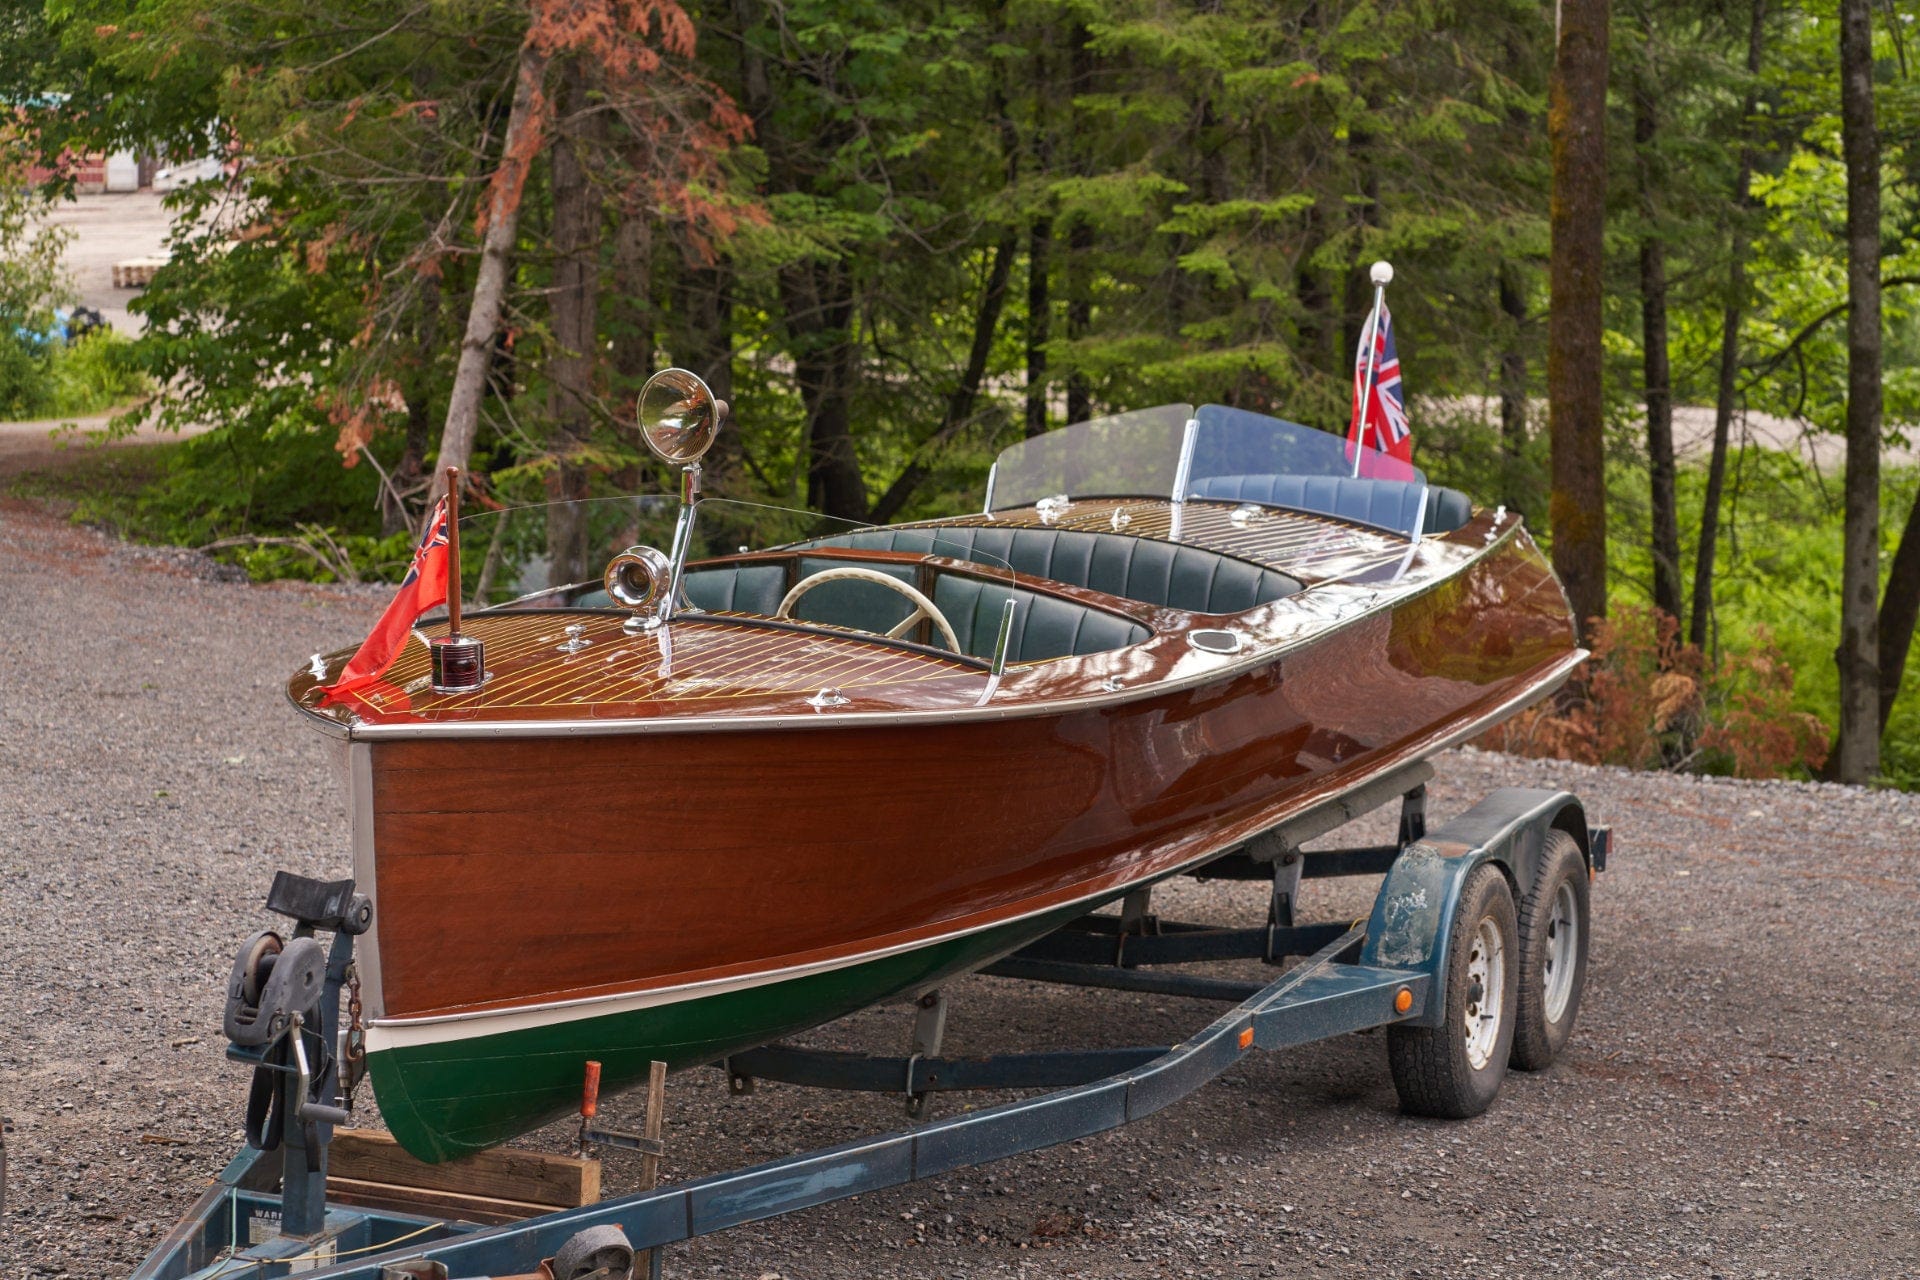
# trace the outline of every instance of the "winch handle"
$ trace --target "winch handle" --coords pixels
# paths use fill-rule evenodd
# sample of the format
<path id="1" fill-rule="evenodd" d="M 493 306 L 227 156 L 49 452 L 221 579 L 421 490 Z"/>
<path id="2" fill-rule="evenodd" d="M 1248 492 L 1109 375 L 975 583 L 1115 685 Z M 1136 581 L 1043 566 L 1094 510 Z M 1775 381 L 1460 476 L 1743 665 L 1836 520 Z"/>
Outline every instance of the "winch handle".
<path id="1" fill-rule="evenodd" d="M 299 1114 L 302 1120 L 312 1122 L 321 1122 L 340 1127 L 345 1127 L 351 1123 L 350 1113 L 343 1108 L 309 1101 L 300 1105 Z"/>

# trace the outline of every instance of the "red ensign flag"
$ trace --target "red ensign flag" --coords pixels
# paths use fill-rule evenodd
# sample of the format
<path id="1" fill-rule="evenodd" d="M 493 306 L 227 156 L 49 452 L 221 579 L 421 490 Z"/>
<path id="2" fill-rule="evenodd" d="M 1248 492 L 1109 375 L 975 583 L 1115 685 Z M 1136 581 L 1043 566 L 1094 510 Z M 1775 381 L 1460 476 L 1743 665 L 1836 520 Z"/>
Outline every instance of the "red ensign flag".
<path id="1" fill-rule="evenodd" d="M 359 649 L 344 667 L 338 680 L 323 689 L 331 699 L 375 683 L 395 659 L 418 617 L 428 609 L 447 600 L 449 552 L 448 503 L 444 496 L 438 503 L 407 574 L 396 595 Z"/>
<path id="2" fill-rule="evenodd" d="M 1348 435 L 1349 447 L 1360 446 L 1375 453 L 1363 452 L 1357 474 L 1377 478 L 1410 479 L 1412 442 L 1390 314 L 1382 296 L 1373 315 L 1364 324 L 1355 364 L 1352 416 Z"/>

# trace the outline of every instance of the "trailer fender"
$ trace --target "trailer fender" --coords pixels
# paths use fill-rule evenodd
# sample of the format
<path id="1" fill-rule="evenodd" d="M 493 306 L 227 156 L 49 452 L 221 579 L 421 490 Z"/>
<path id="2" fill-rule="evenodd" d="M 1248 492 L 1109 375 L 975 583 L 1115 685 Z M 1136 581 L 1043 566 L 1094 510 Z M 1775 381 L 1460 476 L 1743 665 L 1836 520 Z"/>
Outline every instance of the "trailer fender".
<path id="1" fill-rule="evenodd" d="M 1429 973 L 1424 1008 L 1405 1021 L 1414 1026 L 1438 1026 L 1445 1020 L 1445 983 L 1439 975 L 1447 954 L 1452 920 L 1463 883 L 1480 864 L 1491 861 L 1502 868 L 1518 901 L 1534 881 L 1547 832 L 1558 828 L 1571 834 L 1591 863 L 1591 840 L 1580 801 L 1567 791 L 1507 787 L 1491 793 L 1479 803 L 1404 848 L 1389 870 L 1373 905 L 1361 963 Z"/>

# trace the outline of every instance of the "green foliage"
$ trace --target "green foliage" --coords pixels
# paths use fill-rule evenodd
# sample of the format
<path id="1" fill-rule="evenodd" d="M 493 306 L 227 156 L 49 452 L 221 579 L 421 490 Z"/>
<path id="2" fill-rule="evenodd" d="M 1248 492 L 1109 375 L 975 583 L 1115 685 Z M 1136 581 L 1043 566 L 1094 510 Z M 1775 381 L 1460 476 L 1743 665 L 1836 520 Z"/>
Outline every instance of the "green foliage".
<path id="1" fill-rule="evenodd" d="M 132 341 L 104 328 L 51 350 L 52 416 L 91 415 L 117 408 L 150 392 L 151 383 L 134 362 Z"/>
<path id="2" fill-rule="evenodd" d="M 372 581 L 395 577 L 409 561 L 414 539 L 410 529 L 383 535 L 378 514 L 366 499 L 355 473 L 340 468 L 328 434 L 280 435 L 271 440 L 232 431 L 200 434 L 158 445 L 100 447 L 97 443 L 74 442 L 69 462 L 54 471 L 25 477 L 12 488 L 18 494 L 60 501 L 76 521 L 97 525 L 135 541 L 212 548 L 216 558 L 240 565 L 256 580 L 291 578 L 326 582 L 348 577 Z"/>
<path id="3" fill-rule="evenodd" d="M 662 476 L 633 439 L 631 396 L 648 371 L 670 361 L 701 370 L 738 411 L 707 472 L 711 491 L 745 499 L 917 517 L 970 507 L 992 456 L 1028 424 L 1166 401 L 1222 401 L 1337 430 L 1344 426 L 1369 261 L 1394 261 L 1392 301 L 1421 462 L 1436 480 L 1522 512 L 1548 538 L 1543 361 L 1548 173 L 1545 112 L 1553 24 L 1522 0 L 1343 0 L 1289 7 L 1244 0 L 1033 0 L 959 5 L 900 0 L 697 0 L 695 56 L 668 59 L 637 98 L 594 81 L 533 166 L 473 464 L 483 489 L 504 501 L 659 489 Z M 171 261 L 140 301 L 149 328 L 136 344 L 40 353 L 0 341 L 0 404 L 91 404 L 162 386 L 161 426 L 194 431 L 149 490 L 92 501 L 139 535 L 189 542 L 298 537 L 229 550 L 257 573 L 373 572 L 419 511 L 467 314 L 486 192 L 533 7 L 490 3 L 293 6 L 273 0 L 60 0 L 20 12 L 0 73 L 42 158 L 121 145 L 231 158 L 241 178 L 182 192 Z M 1615 13 L 1605 368 L 1615 598 L 1631 606 L 1649 585 L 1641 248 L 1664 247 L 1674 401 L 1712 403 L 1728 302 L 1738 302 L 1736 407 L 1835 431 L 1845 408 L 1843 212 L 1832 5 L 1769 6 L 1760 74 L 1745 71 L 1749 7 L 1685 0 Z M 1733 460 L 1704 712 L 1783 724 L 1781 706 L 1832 718 L 1838 514 L 1828 481 L 1779 456 L 1744 449 Z M 577 144 L 601 219 L 590 385 L 571 404 L 550 375 L 560 350 L 553 154 Z M 1879 20 L 1887 277 L 1920 280 L 1920 102 L 1900 24 Z M 1887 290 L 1888 421 L 1920 423 L 1920 285 Z M 0 205 L 0 317 L 37 315 L 52 299 L 8 293 L 58 280 L 19 205 Z M 1920 700 L 1909 687 L 1896 706 L 1887 767 L 1920 783 Z M 715 114 L 714 83 L 754 120 L 752 141 L 715 158 L 725 131 L 688 129 Z M 1696 527 L 1702 476 L 1689 464 L 1679 477 L 1682 532 Z M 1889 476 L 1886 509 L 1903 513 L 1917 478 Z M 1750 203 L 1731 198 L 1744 148 L 1755 160 Z M 1748 262 L 1743 294 L 1728 296 L 1735 248 Z M 509 550 L 516 566 L 543 554 L 529 533 Z"/>
<path id="4" fill-rule="evenodd" d="M 15 420 L 38 418 L 47 415 L 52 401 L 52 382 L 49 350 L 41 344 L 28 342 L 10 334 L 0 334 L 0 418 Z"/>
<path id="5" fill-rule="evenodd" d="M 1712 658 L 1749 666 L 1774 654 L 1788 678 L 1786 705 L 1834 727 L 1839 683 L 1831 652 L 1838 626 L 1841 517 L 1837 479 L 1820 477 L 1794 455 L 1746 447 L 1732 454 L 1722 516 L 1724 537 L 1716 581 Z M 1644 476 L 1629 466 L 1615 466 L 1615 519 L 1610 529 L 1610 570 L 1616 600 L 1630 607 L 1650 600 L 1651 568 L 1644 501 L 1634 502 L 1633 486 L 1644 486 Z M 1910 662 L 1883 743 L 1883 772 L 1892 784 L 1908 789 L 1920 787 L 1920 668 Z M 1904 515 L 1920 491 L 1920 467 L 1889 467 L 1882 481 L 1884 567 L 1890 559 Z M 1706 477 L 1698 465 L 1683 467 L 1678 475 L 1682 511 L 1698 511 Z M 1682 560 L 1691 564 L 1694 524 L 1683 525 Z"/>
<path id="6" fill-rule="evenodd" d="M 1752 646 L 1710 663 L 1697 648 L 1679 643 L 1678 621 L 1647 606 L 1629 605 L 1616 610 L 1595 628 L 1590 662 L 1573 684 L 1568 699 L 1545 702 L 1496 728 L 1483 739 L 1492 747 L 1524 754 L 1643 769 L 1682 769 L 1752 778 L 1807 777 L 1826 759 L 1829 735 L 1819 718 L 1793 707 L 1794 676 L 1763 629 Z"/>
<path id="7" fill-rule="evenodd" d="M 131 341 L 104 329 L 71 342 L 34 341 L 17 336 L 0 337 L 0 419 L 11 420 L 87 416 L 118 408 L 149 390 L 149 380 L 133 366 Z"/>
<path id="8" fill-rule="evenodd" d="M 55 310 L 73 300 L 62 257 L 72 234 L 43 220 L 50 204 L 23 183 L 13 148 L 0 158 L 0 417 L 16 419 L 35 417 L 56 411 L 57 394 L 53 366 Z"/>

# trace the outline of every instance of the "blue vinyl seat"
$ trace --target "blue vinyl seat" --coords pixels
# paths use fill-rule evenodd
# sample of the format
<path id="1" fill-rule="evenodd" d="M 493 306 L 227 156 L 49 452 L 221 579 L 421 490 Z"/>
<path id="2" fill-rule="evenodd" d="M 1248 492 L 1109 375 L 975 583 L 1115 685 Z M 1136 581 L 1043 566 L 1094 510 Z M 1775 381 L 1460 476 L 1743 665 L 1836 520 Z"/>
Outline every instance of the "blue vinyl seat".
<path id="1" fill-rule="evenodd" d="M 1423 485 L 1406 481 L 1332 476 L 1276 474 L 1215 475 L 1190 483 L 1188 497 L 1261 504 L 1330 515 L 1400 531 L 1410 530 L 1418 510 Z M 1428 499 L 1421 532 L 1429 534 L 1447 533 L 1465 524 L 1472 514 L 1472 503 L 1462 492 L 1441 486 L 1424 486 Z"/>

